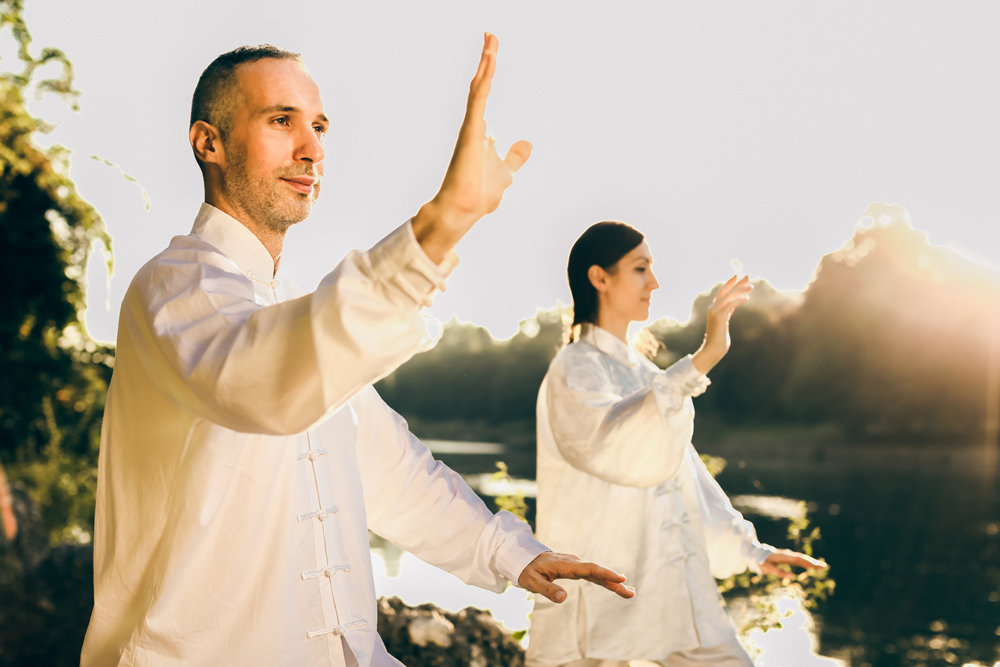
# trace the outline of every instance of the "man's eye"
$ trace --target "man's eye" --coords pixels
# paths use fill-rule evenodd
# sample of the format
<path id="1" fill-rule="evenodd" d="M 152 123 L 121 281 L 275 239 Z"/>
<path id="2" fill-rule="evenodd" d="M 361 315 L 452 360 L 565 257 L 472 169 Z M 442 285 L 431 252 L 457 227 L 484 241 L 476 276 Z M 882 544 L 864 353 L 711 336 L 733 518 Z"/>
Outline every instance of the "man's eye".
<path id="1" fill-rule="evenodd" d="M 286 117 L 278 117 L 280 118 L 276 118 L 273 122 L 285 125 L 289 124 L 288 123 L 288 118 Z"/>
<path id="2" fill-rule="evenodd" d="M 638 267 L 635 269 L 639 272 L 644 272 L 646 271 L 646 267 L 640 267 L 642 266 Z"/>
<path id="3" fill-rule="evenodd" d="M 326 128 L 322 126 L 314 126 L 314 129 L 318 134 L 323 135 L 326 133 Z"/>

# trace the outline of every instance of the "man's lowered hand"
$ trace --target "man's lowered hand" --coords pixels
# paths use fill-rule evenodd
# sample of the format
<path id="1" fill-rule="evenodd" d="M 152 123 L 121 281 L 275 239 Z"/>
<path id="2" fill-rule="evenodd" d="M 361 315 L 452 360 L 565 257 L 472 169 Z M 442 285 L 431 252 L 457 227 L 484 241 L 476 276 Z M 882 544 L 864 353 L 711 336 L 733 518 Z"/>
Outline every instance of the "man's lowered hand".
<path id="1" fill-rule="evenodd" d="M 573 555 L 545 552 L 536 557 L 522 572 L 518 580 L 518 585 L 525 589 L 542 595 L 554 602 L 561 603 L 566 600 L 567 595 L 566 590 L 552 582 L 557 579 L 584 579 L 592 583 L 602 586 L 624 598 L 632 598 L 635 594 L 635 589 L 625 585 L 626 577 L 612 570 L 592 562 L 584 561 Z"/>

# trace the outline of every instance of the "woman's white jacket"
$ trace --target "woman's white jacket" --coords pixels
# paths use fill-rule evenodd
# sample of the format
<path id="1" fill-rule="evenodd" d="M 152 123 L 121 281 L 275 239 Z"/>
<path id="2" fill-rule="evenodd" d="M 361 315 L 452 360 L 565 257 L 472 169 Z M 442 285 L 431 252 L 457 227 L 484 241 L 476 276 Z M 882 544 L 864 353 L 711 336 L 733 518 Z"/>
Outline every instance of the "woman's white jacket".
<path id="1" fill-rule="evenodd" d="M 703 393 L 709 382 L 686 356 L 663 372 L 612 334 L 596 326 L 584 325 L 580 339 L 561 350 L 552 362 L 540 389 L 537 406 L 538 466 L 537 538 L 557 552 L 572 553 L 625 573 L 638 595 L 627 601 L 602 588 L 575 581 L 561 582 L 570 595 L 559 605 L 537 596 L 532 614 L 528 663 L 534 667 L 560 665 L 583 657 L 612 660 L 661 660 L 672 652 L 719 645 L 733 639 L 735 632 L 714 581 L 759 566 L 773 550 L 758 543 L 753 526 L 736 511 L 692 447 L 694 409 L 691 397 Z"/>

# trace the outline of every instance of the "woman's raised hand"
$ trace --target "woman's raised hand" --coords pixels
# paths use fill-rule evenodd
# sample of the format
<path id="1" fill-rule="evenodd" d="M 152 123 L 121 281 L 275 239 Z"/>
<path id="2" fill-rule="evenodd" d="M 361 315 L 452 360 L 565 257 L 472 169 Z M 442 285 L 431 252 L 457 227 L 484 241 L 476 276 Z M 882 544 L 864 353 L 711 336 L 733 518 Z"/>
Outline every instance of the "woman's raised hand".
<path id="1" fill-rule="evenodd" d="M 484 47 L 478 69 L 471 83 L 466 112 L 453 155 L 439 192 L 420 209 L 412 224 L 418 242 L 433 261 L 440 263 L 455 245 L 481 217 L 495 210 L 499 205 L 507 188 L 512 184 L 514 174 L 530 156 L 532 145 L 526 141 L 519 141 L 512 145 L 504 159 L 500 159 L 496 151 L 493 138 L 486 136 L 485 108 L 496 64 L 498 41 L 494 35 L 485 33 Z"/>
<path id="2" fill-rule="evenodd" d="M 699 372 L 706 375 L 726 354 L 730 348 L 729 325 L 730 319 L 735 309 L 749 300 L 752 287 L 747 276 L 740 280 L 734 275 L 719 291 L 707 310 L 706 336 L 701 348 L 692 356 L 693 363 Z"/>

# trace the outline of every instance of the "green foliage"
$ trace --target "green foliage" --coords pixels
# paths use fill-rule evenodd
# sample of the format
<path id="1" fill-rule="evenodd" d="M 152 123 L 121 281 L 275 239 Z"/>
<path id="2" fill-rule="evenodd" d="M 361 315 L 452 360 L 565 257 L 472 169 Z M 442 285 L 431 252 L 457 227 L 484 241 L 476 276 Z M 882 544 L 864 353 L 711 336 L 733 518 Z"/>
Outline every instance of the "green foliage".
<path id="1" fill-rule="evenodd" d="M 517 489 L 510 494 L 495 496 L 494 501 L 497 505 L 498 511 L 508 511 L 527 523 L 527 512 L 528 508 L 525 499 L 525 493 L 521 490 Z M 497 461 L 495 466 L 499 469 L 492 476 L 493 480 L 504 481 L 513 484 L 513 481 L 508 471 L 507 464 L 501 461 Z"/>
<path id="2" fill-rule="evenodd" d="M 756 608 L 756 613 L 748 616 L 746 620 L 750 625 L 739 628 L 741 634 L 745 634 L 754 629 L 768 630 L 773 628 L 780 629 L 782 620 L 775 603 L 777 597 L 794 597 L 800 600 L 806 608 L 815 609 L 820 601 L 826 599 L 835 590 L 835 582 L 829 575 L 828 570 L 806 571 L 796 574 L 786 564 L 779 567 L 789 573 L 787 577 L 765 574 L 757 574 L 747 571 L 718 581 L 719 593 L 747 597 Z M 794 550 L 812 556 L 814 543 L 821 539 L 820 528 L 811 526 L 804 501 L 800 501 L 798 514 L 790 520 L 787 530 L 787 537 Z M 715 477 L 724 470 L 727 462 L 723 458 L 702 454 L 701 458 L 706 464 L 711 475 Z"/>
<path id="3" fill-rule="evenodd" d="M 727 461 L 724 458 L 707 454 L 700 454 L 700 458 L 705 464 L 710 474 L 715 477 L 725 469 Z"/>
<path id="4" fill-rule="evenodd" d="M 0 29 L 9 29 L 18 43 L 22 72 L 0 72 L 0 277 L 4 286 L 4 317 L 0 319 L 0 421 L 0 462 L 7 466 L 12 479 L 22 481 L 42 507 L 44 521 L 55 541 L 74 536 L 86 540 L 92 527 L 97 452 L 104 399 L 113 364 L 113 350 L 90 340 L 80 316 L 86 305 L 85 275 L 88 258 L 96 243 L 110 257 L 111 238 L 95 209 L 79 196 L 69 174 L 68 150 L 58 145 L 43 149 L 33 138 L 51 129 L 45 122 L 32 116 L 25 107 L 28 94 L 57 93 L 75 109 L 78 94 L 72 87 L 72 65 L 60 50 L 46 48 L 36 57 L 31 54 L 31 38 L 23 20 L 22 0 L 0 0 Z M 33 82 L 37 69 L 50 64 L 61 65 L 61 77 Z"/>
<path id="5" fill-rule="evenodd" d="M 836 583 L 829 575 L 829 570 L 803 571 L 795 575 L 787 564 L 779 567 L 789 573 L 786 577 L 748 572 L 732 576 L 719 582 L 719 591 L 724 594 L 734 594 L 748 597 L 750 601 L 758 605 L 757 627 L 765 631 L 773 627 L 780 628 L 780 620 L 777 616 L 773 600 L 778 596 L 799 598 L 807 609 L 815 609 L 820 601 L 825 600 L 834 591 Z M 802 501 L 800 518 L 791 519 L 786 533 L 793 549 L 809 555 L 813 555 L 813 544 L 821 539 L 820 528 L 812 526 L 806 514 L 806 502 Z"/>

